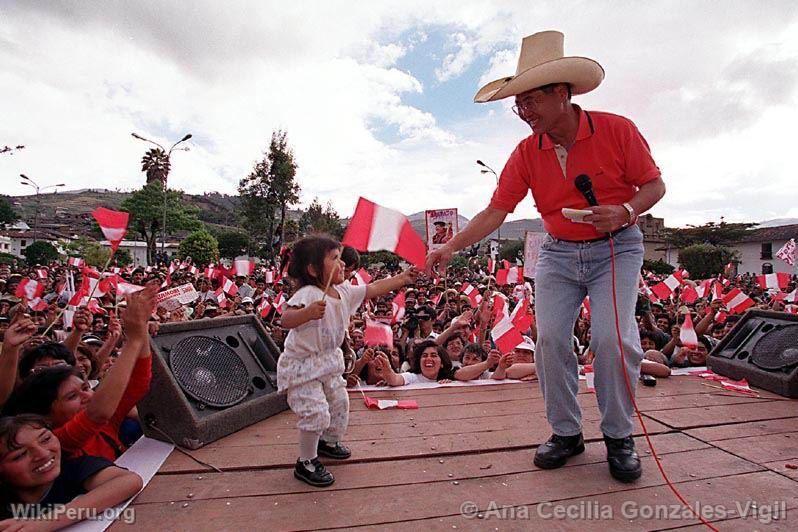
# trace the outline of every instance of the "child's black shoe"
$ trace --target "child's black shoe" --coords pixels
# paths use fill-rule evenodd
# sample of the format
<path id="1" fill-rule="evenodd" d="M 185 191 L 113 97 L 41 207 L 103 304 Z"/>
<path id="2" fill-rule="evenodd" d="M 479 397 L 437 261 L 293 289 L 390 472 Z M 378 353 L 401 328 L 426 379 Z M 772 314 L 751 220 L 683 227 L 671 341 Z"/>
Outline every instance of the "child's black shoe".
<path id="1" fill-rule="evenodd" d="M 351 451 L 345 446 L 339 442 L 332 444 L 320 439 L 319 441 L 317 450 L 318 454 L 329 458 L 342 460 L 351 457 Z"/>
<path id="2" fill-rule="evenodd" d="M 307 461 L 297 460 L 294 473 L 294 477 L 316 487 L 327 487 L 334 483 L 334 477 L 317 458 Z"/>

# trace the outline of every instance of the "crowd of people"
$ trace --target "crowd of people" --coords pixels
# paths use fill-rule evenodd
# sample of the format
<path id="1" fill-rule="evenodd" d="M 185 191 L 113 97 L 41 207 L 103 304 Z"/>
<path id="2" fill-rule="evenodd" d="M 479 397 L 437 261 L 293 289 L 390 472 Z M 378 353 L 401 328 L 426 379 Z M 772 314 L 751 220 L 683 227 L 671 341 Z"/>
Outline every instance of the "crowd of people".
<path id="1" fill-rule="evenodd" d="M 0 421 L 0 475 L 3 517 L 10 520 L 12 504 L 35 504 L 45 510 L 55 504 L 108 507 L 131 497 L 142 487 L 141 477 L 114 465 L 114 461 L 142 434 L 135 405 L 148 390 L 151 373 L 150 339 L 164 323 L 236 315 L 257 314 L 282 352 L 293 323 L 291 300 L 303 285 L 295 277 L 301 274 L 275 264 L 258 265 L 246 276 L 219 265 L 206 267 L 176 262 L 153 267 L 121 267 L 102 273 L 88 266 L 59 263 L 30 267 L 20 263 L 0 264 L 0 400 L 4 416 Z M 375 385 L 398 387 L 421 383 L 491 379 L 535 380 L 534 281 L 519 279 L 518 283 L 498 285 L 484 258 L 472 258 L 466 267 L 448 269 L 442 277 L 380 264 L 364 265 L 358 252 L 344 246 L 339 254 L 344 266 L 335 284 L 358 285 L 368 276 L 372 290 L 359 298 L 344 322 L 342 375 L 348 387 Z M 705 366 L 708 353 L 732 328 L 741 315 L 725 312 L 721 298 L 708 294 L 690 303 L 683 302 L 679 291 L 699 285 L 686 277 L 670 298 L 655 302 L 641 289 L 636 312 L 645 357 L 641 372 L 666 378 L 674 367 Z M 752 298 L 757 308 L 781 311 L 792 309 L 779 295 L 796 289 L 798 278 L 792 276 L 785 290 L 764 290 L 753 275 L 742 275 L 729 279 L 718 277 L 725 293 L 736 287 Z M 498 319 L 526 299 L 529 317 L 520 344 L 502 353 L 490 334 Z M 593 356 L 590 346 L 590 313 L 609 311 L 590 307 L 586 301 L 573 329 L 573 352 L 582 366 L 591 364 Z M 158 305 L 158 291 L 190 284 L 196 292 L 195 300 L 178 306 Z M 75 305 L 74 288 L 93 285 L 86 278 L 115 279 Z M 696 333 L 697 345 L 683 345 L 680 328 L 689 313 Z M 391 329 L 391 341 L 371 342 L 369 330 L 375 323 Z M 18 288 L 31 280 L 42 286 L 33 302 Z M 119 297 L 117 285 L 135 285 L 137 291 Z M 642 271 L 649 286 L 664 278 Z M 290 252 L 281 258 L 289 264 Z"/>

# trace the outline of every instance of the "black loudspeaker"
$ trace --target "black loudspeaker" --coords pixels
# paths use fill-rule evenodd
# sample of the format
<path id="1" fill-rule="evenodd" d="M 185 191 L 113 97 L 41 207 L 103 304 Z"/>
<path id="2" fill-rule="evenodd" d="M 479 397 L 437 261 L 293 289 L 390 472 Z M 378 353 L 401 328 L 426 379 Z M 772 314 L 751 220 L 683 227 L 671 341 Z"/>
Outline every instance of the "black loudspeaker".
<path id="1" fill-rule="evenodd" d="M 138 403 L 139 416 L 146 435 L 164 441 L 170 440 L 183 447 L 195 449 L 286 409 L 287 405 L 285 394 L 277 394 L 276 375 L 276 361 L 280 354 L 278 349 L 258 318 L 252 315 L 197 320 L 164 324 L 151 342 L 153 353 L 153 373 L 149 394 Z"/>
<path id="2" fill-rule="evenodd" d="M 711 352 L 707 360 L 707 367 L 716 373 L 737 380 L 744 378 L 752 385 L 789 398 L 798 398 L 798 315 L 762 310 L 752 310 L 745 313 L 735 326 Z"/>

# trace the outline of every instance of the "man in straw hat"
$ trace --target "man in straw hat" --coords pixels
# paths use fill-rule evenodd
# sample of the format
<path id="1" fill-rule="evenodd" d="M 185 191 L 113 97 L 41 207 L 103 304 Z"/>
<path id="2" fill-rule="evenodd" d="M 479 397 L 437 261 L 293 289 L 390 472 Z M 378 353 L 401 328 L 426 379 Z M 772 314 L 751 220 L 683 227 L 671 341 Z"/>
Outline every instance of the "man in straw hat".
<path id="1" fill-rule="evenodd" d="M 597 354 L 594 364 L 595 383 L 610 471 L 614 477 L 627 483 L 638 479 L 642 471 L 632 438 L 634 408 L 620 364 L 614 312 L 610 238 L 614 244 L 617 308 L 627 374 L 633 390 L 638 378 L 642 352 L 634 316 L 638 278 L 644 254 L 641 231 L 636 224 L 637 216 L 651 208 L 664 195 L 665 187 L 646 142 L 630 119 L 603 112 L 585 111 L 570 101 L 572 96 L 589 92 L 599 86 L 605 74 L 598 62 L 582 57 L 566 57 L 563 52 L 563 33 L 548 30 L 523 39 L 516 75 L 490 82 L 478 91 L 474 101 L 483 103 L 514 97 L 513 111 L 532 128 L 532 134 L 520 142 L 508 159 L 489 205 L 443 247 L 428 254 L 429 269 L 448 263 L 453 253 L 483 239 L 499 226 L 530 190 L 548 235 L 541 247 L 536 273 L 536 312 L 538 332 L 536 366 L 553 436 L 535 452 L 535 465 L 548 469 L 562 467 L 568 458 L 584 451 L 580 410 L 577 400 L 578 368 L 571 344 L 573 326 L 583 299 L 589 294 L 592 309 L 591 349 Z M 584 183 L 586 174 L 599 206 L 591 207 L 586 195 L 576 187 L 577 177 Z M 567 219 L 562 208 L 587 210 L 591 213 L 570 213 Z"/>

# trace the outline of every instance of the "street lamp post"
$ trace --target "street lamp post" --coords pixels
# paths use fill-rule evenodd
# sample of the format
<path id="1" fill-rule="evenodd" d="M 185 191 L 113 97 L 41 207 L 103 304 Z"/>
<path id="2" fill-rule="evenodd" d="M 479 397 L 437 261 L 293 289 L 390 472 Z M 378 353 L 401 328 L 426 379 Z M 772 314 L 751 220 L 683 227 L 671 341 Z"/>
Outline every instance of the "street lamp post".
<path id="1" fill-rule="evenodd" d="M 192 134 L 187 134 L 178 141 L 173 144 L 168 151 L 160 144 L 144 137 L 134 132 L 130 134 L 135 138 L 142 141 L 150 143 L 156 146 L 166 153 L 167 167 L 167 171 L 164 177 L 163 187 L 164 195 L 163 223 L 162 226 L 162 256 L 166 257 L 165 247 L 167 211 L 168 209 L 167 183 L 168 173 L 171 167 L 170 160 L 171 154 L 177 145 L 192 138 Z M 189 151 L 188 146 L 176 149 L 179 151 Z"/>
<path id="2" fill-rule="evenodd" d="M 35 209 L 34 224 L 33 241 L 37 241 L 38 226 L 38 222 L 40 207 L 40 192 L 52 188 L 53 188 L 55 192 L 58 187 L 65 187 L 64 183 L 41 187 L 33 180 L 24 174 L 20 174 L 20 176 L 23 180 L 20 184 L 31 186 L 35 191 Z"/>
<path id="3" fill-rule="evenodd" d="M 479 172 L 483 174 L 492 173 L 496 180 L 497 186 L 499 182 L 499 177 L 495 171 L 481 160 L 477 160 L 476 163 L 484 168 Z M 501 245 L 501 235 L 500 237 L 501 223 L 497 230 L 497 238 L 499 241 L 499 245 Z"/>

